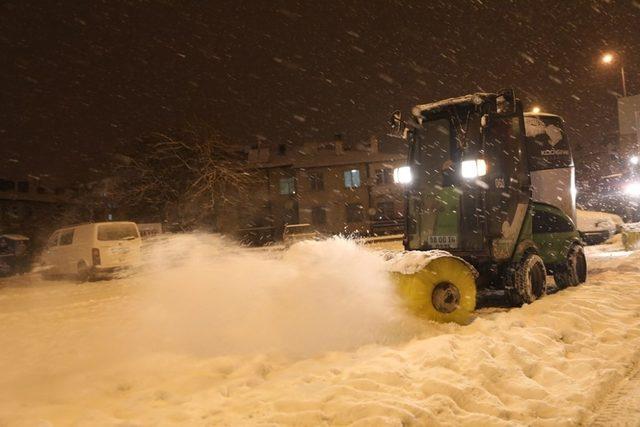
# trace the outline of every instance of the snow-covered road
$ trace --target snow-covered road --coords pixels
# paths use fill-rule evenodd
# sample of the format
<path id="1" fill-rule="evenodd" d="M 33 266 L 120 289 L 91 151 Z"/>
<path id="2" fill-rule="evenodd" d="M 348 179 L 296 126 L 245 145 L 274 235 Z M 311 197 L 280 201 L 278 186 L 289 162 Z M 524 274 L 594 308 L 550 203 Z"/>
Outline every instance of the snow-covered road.
<path id="1" fill-rule="evenodd" d="M 407 315 L 388 280 L 380 257 L 373 251 L 343 240 L 302 243 L 281 254 L 243 251 L 210 236 L 179 236 L 156 244 L 148 253 L 149 269 L 130 278 L 84 284 L 41 280 L 36 274 L 0 280 L 0 425 L 185 425 L 521 425 L 569 425 L 612 422 L 618 404 L 633 409 L 640 359 L 640 254 L 620 251 L 619 244 L 589 248 L 590 278 L 586 284 L 556 293 L 521 309 L 482 309 L 470 326 L 432 324 Z M 640 424 L 628 410 L 619 423 Z"/>

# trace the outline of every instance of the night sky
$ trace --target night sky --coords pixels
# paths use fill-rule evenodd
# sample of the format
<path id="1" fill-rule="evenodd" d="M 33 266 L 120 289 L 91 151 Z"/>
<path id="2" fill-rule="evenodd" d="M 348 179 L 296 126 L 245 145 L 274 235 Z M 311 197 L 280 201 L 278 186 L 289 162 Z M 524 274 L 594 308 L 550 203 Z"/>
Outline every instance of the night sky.
<path id="1" fill-rule="evenodd" d="M 616 128 L 615 95 L 622 91 L 618 68 L 599 65 L 598 58 L 605 49 L 621 53 L 624 59 L 630 95 L 640 92 L 640 0 L 600 1 L 380 1 L 308 2 L 234 1 L 186 2 L 162 1 L 47 2 L 18 0 L 0 4 L 0 91 L 0 171 L 70 180 L 94 180 L 109 173 L 105 162 L 111 153 L 126 152 L 138 137 L 153 132 L 169 132 L 193 121 L 207 121 L 230 140 L 246 146 L 261 139 L 274 144 L 330 139 L 339 132 L 351 143 L 385 132 L 389 112 L 399 108 L 408 111 L 412 104 L 475 92 L 514 87 L 525 102 L 564 116 L 571 129 L 572 144 L 579 146 L 577 162 L 582 165 L 614 138 Z"/>

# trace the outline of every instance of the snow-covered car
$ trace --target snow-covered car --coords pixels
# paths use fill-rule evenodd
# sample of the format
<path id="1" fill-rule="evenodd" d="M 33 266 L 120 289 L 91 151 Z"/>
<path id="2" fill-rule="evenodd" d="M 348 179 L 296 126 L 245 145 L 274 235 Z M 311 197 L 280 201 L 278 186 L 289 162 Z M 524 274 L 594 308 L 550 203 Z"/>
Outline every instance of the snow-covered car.
<path id="1" fill-rule="evenodd" d="M 75 275 L 82 281 L 103 276 L 107 276 L 120 270 L 137 266 L 141 259 L 141 240 L 139 231 L 136 224 L 132 222 L 103 222 L 71 226 L 57 230 L 50 236 L 46 247 L 42 255 L 41 260 L 46 275 Z"/>
<path id="2" fill-rule="evenodd" d="M 297 242 L 308 240 L 318 240 L 322 238 L 322 234 L 320 233 L 311 226 L 311 224 L 305 223 L 300 224 L 289 224 L 285 226 L 283 234 L 283 242 L 285 246 L 289 246 Z"/>
<path id="3" fill-rule="evenodd" d="M 623 221 L 621 217 L 615 214 L 577 209 L 577 227 L 584 241 L 589 245 L 602 243 L 620 231 Z"/>

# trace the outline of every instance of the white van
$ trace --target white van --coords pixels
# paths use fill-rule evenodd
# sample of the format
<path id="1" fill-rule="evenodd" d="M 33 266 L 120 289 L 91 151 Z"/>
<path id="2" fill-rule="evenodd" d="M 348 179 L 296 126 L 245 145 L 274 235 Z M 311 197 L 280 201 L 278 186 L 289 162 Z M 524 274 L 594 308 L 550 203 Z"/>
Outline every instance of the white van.
<path id="1" fill-rule="evenodd" d="M 141 243 L 140 234 L 136 224 L 132 222 L 103 222 L 71 226 L 57 230 L 50 237 L 42 257 L 42 261 L 45 267 L 45 275 L 75 275 L 81 280 L 87 280 L 112 273 L 125 268 L 129 268 L 139 264 L 141 257 L 140 253 Z"/>

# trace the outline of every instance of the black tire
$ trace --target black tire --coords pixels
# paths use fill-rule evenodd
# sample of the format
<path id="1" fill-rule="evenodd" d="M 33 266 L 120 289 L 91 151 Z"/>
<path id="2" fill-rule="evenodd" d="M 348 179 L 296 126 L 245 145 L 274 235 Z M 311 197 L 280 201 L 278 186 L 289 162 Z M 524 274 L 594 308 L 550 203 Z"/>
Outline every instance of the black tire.
<path id="1" fill-rule="evenodd" d="M 586 259 L 582 245 L 573 245 L 569 251 L 564 265 L 559 266 L 558 271 L 554 272 L 554 279 L 559 290 L 560 289 L 564 289 L 569 286 L 575 286 L 586 281 L 587 274 Z"/>
<path id="2" fill-rule="evenodd" d="M 77 278 L 80 283 L 83 283 L 91 280 L 91 272 L 89 268 L 85 262 L 84 261 L 80 261 L 77 265 Z"/>
<path id="3" fill-rule="evenodd" d="M 546 293 L 546 270 L 543 260 L 537 254 L 529 253 L 518 263 L 514 267 L 511 274 L 511 282 L 510 297 L 512 303 L 518 307 L 525 303 L 532 303 Z"/>
<path id="4" fill-rule="evenodd" d="M 578 279 L 579 284 L 586 282 L 588 274 L 587 271 L 587 265 L 586 258 L 583 247 L 577 244 L 576 268 L 576 272 Z"/>

